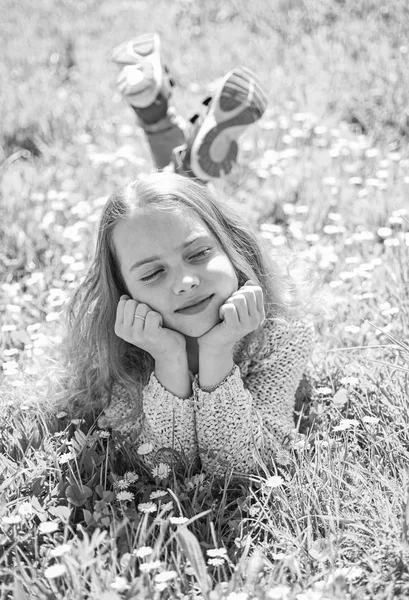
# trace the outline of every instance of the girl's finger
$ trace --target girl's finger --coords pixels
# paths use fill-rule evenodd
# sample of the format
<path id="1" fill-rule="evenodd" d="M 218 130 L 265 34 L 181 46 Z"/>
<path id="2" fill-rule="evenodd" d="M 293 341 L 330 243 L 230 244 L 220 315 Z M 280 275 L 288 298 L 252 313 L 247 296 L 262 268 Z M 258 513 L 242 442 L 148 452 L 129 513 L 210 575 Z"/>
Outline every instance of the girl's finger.
<path id="1" fill-rule="evenodd" d="M 264 314 L 264 303 L 263 292 L 261 288 L 262 287 L 256 286 L 254 289 L 255 299 L 256 297 L 257 310 L 262 314 Z"/>
<path id="2" fill-rule="evenodd" d="M 242 323 L 249 318 L 249 307 L 245 295 L 241 294 L 242 295 L 236 295 L 228 299 L 226 303 L 228 307 L 228 305 L 233 304 L 236 308 L 237 313 L 239 321 Z"/>
<path id="3" fill-rule="evenodd" d="M 124 309 L 127 298 L 126 296 L 121 296 L 121 297 L 117 305 L 116 316 L 116 320 L 118 324 L 122 324 L 124 321 Z"/>
<path id="4" fill-rule="evenodd" d="M 163 323 L 163 319 L 160 313 L 154 311 L 150 311 L 146 314 L 145 321 L 145 328 L 151 331 L 155 331 L 159 329 L 161 327 Z"/>
<path id="5" fill-rule="evenodd" d="M 137 302 L 131 299 L 126 301 L 124 309 L 124 324 L 128 326 L 132 326 L 134 321 L 134 317 L 136 310 L 137 306 Z"/>
<path id="6" fill-rule="evenodd" d="M 247 303 L 249 316 L 253 317 L 257 315 L 258 311 L 258 309 L 256 297 L 255 293 L 254 288 L 250 288 L 252 289 L 243 290 L 243 294 L 246 299 Z"/>
<path id="7" fill-rule="evenodd" d="M 264 307 L 263 292 L 260 286 L 253 285 L 248 287 L 246 282 L 245 286 L 244 286 L 232 294 L 233 296 L 243 294 L 248 298 L 250 295 L 254 295 L 256 304 L 256 309 L 261 315 L 264 311 Z M 255 314 L 253 311 L 253 303 L 249 314 L 253 315 Z"/>
<path id="8" fill-rule="evenodd" d="M 220 312 L 220 317 L 228 326 L 237 327 L 239 323 L 239 317 L 237 311 L 237 309 L 235 305 L 231 303 L 226 303 L 221 307 Z"/>

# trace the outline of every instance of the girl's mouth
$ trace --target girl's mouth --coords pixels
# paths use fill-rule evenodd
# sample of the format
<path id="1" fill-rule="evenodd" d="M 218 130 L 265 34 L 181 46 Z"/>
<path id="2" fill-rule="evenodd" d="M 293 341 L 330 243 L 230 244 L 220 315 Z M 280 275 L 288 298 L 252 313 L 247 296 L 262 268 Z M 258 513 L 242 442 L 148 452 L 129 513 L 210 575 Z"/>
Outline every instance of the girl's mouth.
<path id="1" fill-rule="evenodd" d="M 194 305 L 186 308 L 177 310 L 176 312 L 185 315 L 190 315 L 197 314 L 205 310 L 209 305 L 214 295 L 213 293 L 212 295 L 208 297 Z"/>

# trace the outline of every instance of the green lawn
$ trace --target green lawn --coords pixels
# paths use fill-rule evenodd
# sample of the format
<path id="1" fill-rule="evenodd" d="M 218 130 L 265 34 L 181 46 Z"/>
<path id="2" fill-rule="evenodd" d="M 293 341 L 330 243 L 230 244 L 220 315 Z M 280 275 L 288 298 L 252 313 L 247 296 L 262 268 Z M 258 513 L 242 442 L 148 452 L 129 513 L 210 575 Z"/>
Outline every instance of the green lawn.
<path id="1" fill-rule="evenodd" d="M 378 0 L 202 0 L 99 0 L 43 0 L 39 2 L 2 0 L 0 24 L 0 327 L 0 599 L 65 599 L 174 598 L 299 600 L 407 598 L 409 594 L 408 411 L 409 389 L 409 5 L 403 0 L 383 4 Z M 319 282 L 314 311 L 318 339 L 297 405 L 302 433 L 294 433 L 292 449 L 272 471 L 256 473 L 250 480 L 218 482 L 205 474 L 149 472 L 141 465 L 137 451 L 125 461 L 122 439 L 104 436 L 59 412 L 58 427 L 47 416 L 58 398 L 59 348 L 64 335 L 63 308 L 83 275 L 92 254 L 97 220 L 103 203 L 113 189 L 136 174 L 154 169 L 148 148 L 130 110 L 115 91 L 116 67 L 109 62 L 109 49 L 128 38 L 153 29 L 160 33 L 164 57 L 177 83 L 173 96 L 176 109 L 186 117 L 195 111 L 212 81 L 239 63 L 253 69 L 268 89 L 269 112 L 242 140 L 239 168 L 227 181 L 216 184 L 218 193 L 241 209 L 272 251 L 311 271 Z"/>

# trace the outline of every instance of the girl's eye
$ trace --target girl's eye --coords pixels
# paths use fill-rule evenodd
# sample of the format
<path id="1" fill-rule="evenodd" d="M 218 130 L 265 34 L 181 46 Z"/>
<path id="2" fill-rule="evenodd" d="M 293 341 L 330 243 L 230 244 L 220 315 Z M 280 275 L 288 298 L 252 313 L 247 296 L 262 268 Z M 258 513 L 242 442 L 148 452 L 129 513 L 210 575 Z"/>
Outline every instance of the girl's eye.
<path id="1" fill-rule="evenodd" d="M 206 257 L 211 252 L 211 248 L 206 248 L 191 256 L 190 259 L 199 259 L 199 260 Z M 163 270 L 164 269 L 158 269 L 158 270 L 144 277 L 141 277 L 141 281 L 146 282 L 148 282 L 156 278 Z"/>
<path id="2" fill-rule="evenodd" d="M 210 253 L 211 249 L 210 248 L 206 248 L 191 256 L 191 258 L 202 258 L 206 256 Z"/>
<path id="3" fill-rule="evenodd" d="M 161 271 L 162 270 L 158 270 L 153 273 L 144 277 L 141 278 L 141 281 L 149 281 L 155 278 Z"/>

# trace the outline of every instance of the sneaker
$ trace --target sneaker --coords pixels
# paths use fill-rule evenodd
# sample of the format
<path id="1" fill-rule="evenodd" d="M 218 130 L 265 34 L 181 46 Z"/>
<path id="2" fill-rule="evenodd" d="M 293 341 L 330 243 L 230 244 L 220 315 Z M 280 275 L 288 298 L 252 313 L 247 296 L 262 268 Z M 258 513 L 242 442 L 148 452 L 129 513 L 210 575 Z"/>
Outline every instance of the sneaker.
<path id="1" fill-rule="evenodd" d="M 266 94 L 254 74 L 248 68 L 240 67 L 232 70 L 224 77 L 214 96 L 209 102 L 205 115 L 202 120 L 198 119 L 196 126 L 189 141 L 185 159 L 186 170 L 204 182 L 228 174 L 236 161 L 238 152 L 238 139 L 247 127 L 259 119 L 263 114 L 267 105 Z"/>
<path id="2" fill-rule="evenodd" d="M 170 97 L 172 83 L 166 69 L 162 64 L 160 49 L 160 39 L 158 34 L 148 33 L 128 41 L 116 47 L 112 52 L 112 61 L 120 65 L 124 65 L 117 79 L 118 88 L 128 103 L 135 109 L 143 109 L 149 107 L 160 99 L 160 101 L 166 100 Z"/>

